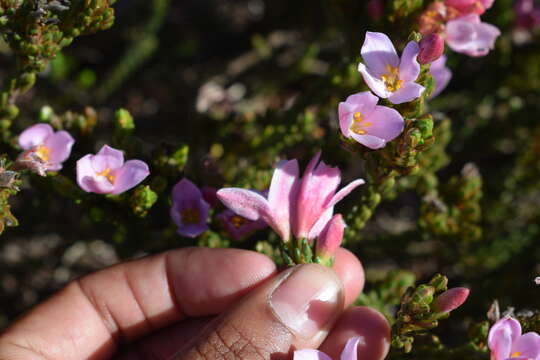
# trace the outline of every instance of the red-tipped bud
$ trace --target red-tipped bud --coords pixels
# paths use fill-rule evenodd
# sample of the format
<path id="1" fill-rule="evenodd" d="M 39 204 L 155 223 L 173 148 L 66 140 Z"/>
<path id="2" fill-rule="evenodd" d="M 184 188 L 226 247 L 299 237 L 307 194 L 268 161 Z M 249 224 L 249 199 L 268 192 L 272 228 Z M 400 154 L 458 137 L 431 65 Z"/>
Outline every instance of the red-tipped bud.
<path id="1" fill-rule="evenodd" d="M 384 9 L 385 7 L 384 0 L 370 0 L 367 5 L 367 10 L 370 17 L 374 20 L 380 20 L 384 15 Z"/>
<path id="2" fill-rule="evenodd" d="M 419 54 L 417 59 L 420 64 L 427 64 L 432 62 L 436 60 L 441 57 L 444 51 L 445 43 L 443 37 L 438 34 L 434 33 L 423 37 L 419 44 L 420 50 Z"/>
<path id="3" fill-rule="evenodd" d="M 440 295 L 436 298 L 434 306 L 436 311 L 440 313 L 447 313 L 457 308 L 463 304 L 466 300 L 471 290 L 463 287 L 458 287 L 456 288 L 452 288 L 446 291 Z"/>
<path id="4" fill-rule="evenodd" d="M 346 226 L 342 218 L 341 214 L 336 214 L 327 224 L 319 236 L 317 240 L 316 249 L 316 254 L 322 259 L 326 259 L 330 258 L 334 256 L 336 251 L 339 247 L 343 238 L 344 230 Z"/>

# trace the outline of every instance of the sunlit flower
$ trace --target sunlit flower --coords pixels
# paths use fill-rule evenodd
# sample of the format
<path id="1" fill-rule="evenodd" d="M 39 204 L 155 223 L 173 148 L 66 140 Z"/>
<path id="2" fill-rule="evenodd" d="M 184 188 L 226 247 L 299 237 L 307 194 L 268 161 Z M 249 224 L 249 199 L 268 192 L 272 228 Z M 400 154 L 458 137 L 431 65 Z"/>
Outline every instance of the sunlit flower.
<path id="1" fill-rule="evenodd" d="M 310 349 L 305 349 L 303 350 L 298 350 L 294 352 L 293 360 L 332 360 L 329 356 L 322 352 L 318 350 Z M 360 337 L 354 337 L 348 340 L 340 356 L 340 360 L 358 360 L 357 351 L 358 345 L 360 341 Z"/>
<path id="2" fill-rule="evenodd" d="M 449 21 L 446 25 L 446 42 L 451 49 L 457 52 L 466 54 L 473 57 L 478 57 L 487 55 L 490 50 L 494 48 L 496 39 L 501 34 L 498 28 L 490 24 L 481 22 L 480 17 L 475 14 L 471 14 Z"/>
<path id="3" fill-rule="evenodd" d="M 522 331 L 520 323 L 515 319 L 511 317 L 505 317 L 493 325 L 489 331 L 488 340 L 488 345 L 491 352 L 491 360 L 506 360 L 510 359 L 517 360 L 536 360 L 540 359 L 540 336 L 534 332 L 529 332 L 522 335 Z"/>
<path id="4" fill-rule="evenodd" d="M 426 88 L 415 82 L 420 74 L 420 66 L 417 60 L 419 49 L 418 43 L 412 41 L 407 44 L 401 57 L 398 56 L 394 47 L 388 36 L 382 33 L 370 32 L 366 32 L 366 38 L 361 50 L 361 54 L 364 62 L 359 64 L 358 68 L 369 88 L 377 95 L 382 98 L 387 98 L 391 103 L 398 104 L 411 101 L 419 97 Z"/>
<path id="5" fill-rule="evenodd" d="M 435 81 L 435 89 L 431 95 L 431 99 L 437 96 L 446 88 L 450 81 L 452 77 L 452 73 L 450 69 L 446 65 L 447 57 L 444 55 L 435 61 L 431 63 L 430 68 L 430 73 Z"/>
<path id="6" fill-rule="evenodd" d="M 173 187 L 172 194 L 172 206 L 170 210 L 171 217 L 178 227 L 177 231 L 180 235 L 193 238 L 198 236 L 208 229 L 207 223 L 210 205 L 204 199 L 200 190 L 195 184 L 186 178 L 184 178 Z"/>
<path id="7" fill-rule="evenodd" d="M 25 167 L 43 176 L 45 171 L 59 171 L 62 167 L 62 163 L 68 159 L 75 141 L 71 135 L 65 131 L 60 131 L 54 132 L 53 128 L 47 124 L 37 124 L 28 128 L 20 134 L 18 140 L 19 146 L 26 151 L 19 155 L 18 161 L 27 165 Z"/>
<path id="8" fill-rule="evenodd" d="M 238 188 L 225 188 L 218 191 L 218 198 L 229 208 L 237 214 L 247 219 L 254 221 L 260 219 L 264 220 L 281 238 L 285 242 L 290 240 L 292 230 L 296 237 L 312 239 L 318 236 L 332 216 L 334 205 L 358 186 L 364 183 L 362 179 L 357 179 L 336 193 L 337 188 L 341 180 L 339 169 L 330 167 L 323 162 L 319 164 L 320 152 L 311 161 L 305 171 L 301 180 L 299 176 L 299 169 L 297 160 L 283 161 L 279 162 L 273 175 L 267 199 L 256 191 Z"/>
<path id="9" fill-rule="evenodd" d="M 79 185 L 84 191 L 102 194 L 120 194 L 134 187 L 144 180 L 149 174 L 149 168 L 145 162 L 138 160 L 131 160 L 124 162 L 124 153 L 105 144 L 96 155 L 89 154 L 77 161 L 77 181 Z"/>
<path id="10" fill-rule="evenodd" d="M 338 108 L 340 127 L 342 134 L 347 138 L 352 138 L 363 145 L 373 149 L 378 149 L 384 147 L 388 141 L 395 139 L 403 130 L 404 126 L 404 121 L 399 112 L 391 108 L 377 105 L 379 99 L 368 91 L 352 95 L 347 98 L 345 102 L 340 103 Z"/>
<path id="11" fill-rule="evenodd" d="M 255 232 L 262 229 L 266 228 L 268 225 L 261 219 L 254 221 L 245 218 L 241 216 L 236 214 L 230 209 L 226 209 L 215 218 L 220 222 L 220 223 L 229 235 L 233 240 L 239 241 L 251 235 Z"/>

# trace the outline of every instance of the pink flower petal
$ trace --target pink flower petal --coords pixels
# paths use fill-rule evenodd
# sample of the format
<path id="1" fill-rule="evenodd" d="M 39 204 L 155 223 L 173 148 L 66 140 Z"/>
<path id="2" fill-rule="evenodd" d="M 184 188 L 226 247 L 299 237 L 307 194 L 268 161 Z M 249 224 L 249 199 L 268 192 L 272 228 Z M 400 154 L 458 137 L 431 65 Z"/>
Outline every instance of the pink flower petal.
<path id="1" fill-rule="evenodd" d="M 430 98 L 433 98 L 437 96 L 446 88 L 450 81 L 452 77 L 452 73 L 450 69 L 446 65 L 447 57 L 443 55 L 438 59 L 432 63 L 431 62 L 430 68 L 430 72 L 435 81 L 435 89 Z"/>
<path id="2" fill-rule="evenodd" d="M 294 352 L 294 355 L 293 360 L 332 360 L 331 358 L 322 352 L 318 350 L 310 349 L 306 349 L 302 350 L 298 350 Z"/>
<path id="3" fill-rule="evenodd" d="M 404 128 L 404 121 L 402 116 L 397 110 L 383 106 L 377 106 L 365 121 L 371 123 L 366 129 L 367 135 L 372 135 L 385 140 L 386 143 L 394 139 L 401 134 Z"/>
<path id="4" fill-rule="evenodd" d="M 372 135 L 360 135 L 355 133 L 351 133 L 351 137 L 356 140 L 356 141 L 369 148 L 374 150 L 379 149 L 385 147 L 386 143 L 387 142 L 383 139 Z"/>
<path id="5" fill-rule="evenodd" d="M 340 360 L 357 360 L 358 358 L 358 346 L 360 342 L 360 337 L 354 337 L 350 339 L 349 339 L 346 344 L 343 350 L 341 355 Z"/>
<path id="6" fill-rule="evenodd" d="M 150 173 L 148 166 L 145 162 L 138 160 L 128 160 L 123 166 L 112 173 L 114 177 L 114 189 L 112 194 L 119 194 L 124 192 L 134 187 L 144 180 Z"/>
<path id="7" fill-rule="evenodd" d="M 120 167 L 124 164 L 124 157 L 123 152 L 117 149 L 112 148 L 105 144 L 99 151 L 96 155 L 97 157 L 104 159 L 99 161 L 100 165 L 96 167 L 96 171 L 102 171 L 106 168 L 110 168 L 112 170 L 116 169 Z M 105 168 L 101 169 L 102 166 L 105 166 Z"/>
<path id="8" fill-rule="evenodd" d="M 414 82 L 405 82 L 401 88 L 388 97 L 388 100 L 394 104 L 399 104 L 411 101 L 416 99 L 421 96 L 425 89 L 422 85 Z"/>
<path id="9" fill-rule="evenodd" d="M 49 149 L 49 158 L 48 162 L 54 164 L 61 163 L 68 159 L 75 141 L 69 133 L 65 131 L 59 131 L 47 137 L 43 145 Z"/>
<path id="10" fill-rule="evenodd" d="M 490 24 L 480 22 L 479 15 L 470 14 L 448 22 L 446 26 L 447 39 L 447 43 L 452 50 L 475 57 L 483 56 L 487 54 L 489 50 L 494 48 L 496 38 L 500 35 L 500 31 L 494 26 Z"/>
<path id="11" fill-rule="evenodd" d="M 53 128 L 49 124 L 45 124 L 41 123 L 32 126 L 23 131 L 19 136 L 18 140 L 19 146 L 25 150 L 27 150 L 44 143 L 46 138 L 54 133 Z"/>
<path id="12" fill-rule="evenodd" d="M 540 356 L 540 336 L 536 333 L 532 332 L 528 332 L 519 337 L 513 344 L 511 352 L 512 354 L 519 353 L 521 357 L 531 359 L 538 359 Z"/>
<path id="13" fill-rule="evenodd" d="M 411 40 L 406 46 L 404 50 L 401 58 L 401 62 L 399 66 L 399 74 L 400 80 L 403 80 L 405 82 L 410 82 L 415 81 L 418 77 L 420 73 L 420 65 L 417 60 L 417 57 L 420 51 L 419 44 Z"/>
<path id="14" fill-rule="evenodd" d="M 273 227 L 286 243 L 290 237 L 290 219 L 293 214 L 292 207 L 295 206 L 299 182 L 299 169 L 297 160 L 281 161 L 277 166 L 273 174 L 268 195 L 268 200 L 274 225 Z"/>
<path id="15" fill-rule="evenodd" d="M 330 201 L 341 181 L 340 172 L 338 168 L 328 166 L 323 162 L 318 163 L 317 167 L 314 167 L 319 158 L 320 154 L 319 152 L 311 161 L 303 175 L 299 194 L 296 203 L 297 208 L 294 232 L 296 237 L 301 238 L 306 238 L 313 226 L 324 212 L 326 203 Z"/>
<path id="16" fill-rule="evenodd" d="M 361 50 L 361 55 L 371 74 L 378 78 L 385 74 L 387 65 L 394 67 L 399 67 L 400 60 L 392 43 L 388 36 L 382 33 L 374 32 L 366 32 L 365 40 Z"/>
<path id="17" fill-rule="evenodd" d="M 383 81 L 380 79 L 375 77 L 369 72 L 367 68 L 363 63 L 359 63 L 358 70 L 361 74 L 364 80 L 368 86 L 375 94 L 381 98 L 388 98 L 390 93 L 387 91 Z"/>
<path id="18" fill-rule="evenodd" d="M 94 155 L 89 154 L 78 160 L 76 165 L 77 179 L 77 183 L 84 191 L 89 192 L 104 194 L 111 193 L 113 190 L 113 185 L 104 177 L 100 176 L 96 176 L 92 163 Z"/>
<path id="19" fill-rule="evenodd" d="M 317 238 L 327 225 L 333 215 L 334 209 L 333 207 L 328 208 L 322 212 L 322 214 L 316 222 L 311 228 L 308 233 L 307 238 L 311 240 Z"/>
<path id="20" fill-rule="evenodd" d="M 338 108 L 340 128 L 345 137 L 350 137 L 350 129 L 353 119 L 354 113 L 359 112 L 363 117 L 372 112 L 378 102 L 378 98 L 368 91 L 350 95 L 345 102 L 340 102 Z"/>
<path id="21" fill-rule="evenodd" d="M 362 179 L 356 179 L 337 192 L 326 206 L 326 208 L 332 207 L 334 206 L 340 201 L 344 198 L 356 188 L 361 185 L 365 184 L 365 181 Z"/>
<path id="22" fill-rule="evenodd" d="M 223 204 L 237 214 L 247 219 L 255 221 L 262 217 L 265 218 L 270 217 L 270 211 L 268 201 L 262 196 L 254 191 L 238 188 L 225 188 L 217 191 L 217 196 Z"/>
<path id="23" fill-rule="evenodd" d="M 505 360 L 510 357 L 512 345 L 521 335 L 521 326 L 518 321 L 510 317 L 505 317 L 493 325 L 490 330 L 488 336 L 488 346 L 492 355 L 492 360 Z"/>

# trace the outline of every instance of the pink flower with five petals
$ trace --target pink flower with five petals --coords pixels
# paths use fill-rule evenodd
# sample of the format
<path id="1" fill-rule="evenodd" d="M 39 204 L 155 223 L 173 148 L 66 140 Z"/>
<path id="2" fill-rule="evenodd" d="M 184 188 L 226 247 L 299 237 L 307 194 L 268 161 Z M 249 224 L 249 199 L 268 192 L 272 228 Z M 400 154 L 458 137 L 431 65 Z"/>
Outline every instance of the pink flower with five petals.
<path id="1" fill-rule="evenodd" d="M 77 173 L 77 181 L 79 185 L 84 191 L 102 194 L 110 194 L 117 195 L 130 189 L 142 182 L 149 174 L 149 170 L 148 166 L 145 162 L 138 160 L 131 160 L 124 162 L 124 153 L 105 144 L 96 155 L 89 154 L 78 160 L 76 169 Z"/>
<path id="2" fill-rule="evenodd" d="M 24 161 L 29 161 L 33 160 L 40 163 L 44 171 L 59 171 L 62 167 L 62 163 L 68 159 L 75 141 L 71 135 L 65 131 L 60 131 L 54 132 L 53 128 L 47 124 L 37 124 L 28 128 L 19 135 L 18 142 L 20 147 L 26 151 L 19 156 L 19 160 Z"/>
<path id="3" fill-rule="evenodd" d="M 365 41 L 360 52 L 365 63 L 358 64 L 358 70 L 371 90 L 381 98 L 386 98 L 394 104 L 398 104 L 408 102 L 414 100 L 419 97 L 425 89 L 423 86 L 415 82 L 420 74 L 420 65 L 417 60 L 420 49 L 418 43 L 411 41 L 407 44 L 400 59 L 389 37 L 383 33 L 371 32 L 366 32 Z"/>
<path id="4" fill-rule="evenodd" d="M 345 102 L 341 102 L 338 108 L 340 127 L 342 134 L 347 138 L 351 138 L 365 146 L 375 150 L 384 147 L 388 141 L 395 139 L 404 130 L 404 122 L 403 118 L 397 110 L 387 107 L 377 105 L 379 99 L 368 91 L 352 95 L 347 98 Z"/>

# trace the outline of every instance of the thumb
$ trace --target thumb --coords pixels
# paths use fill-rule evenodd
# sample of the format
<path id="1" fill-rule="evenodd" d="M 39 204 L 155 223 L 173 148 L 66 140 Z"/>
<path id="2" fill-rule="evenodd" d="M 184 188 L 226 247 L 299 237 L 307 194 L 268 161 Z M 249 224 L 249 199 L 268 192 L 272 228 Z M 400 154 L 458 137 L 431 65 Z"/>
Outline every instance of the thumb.
<path id="1" fill-rule="evenodd" d="M 276 360 L 289 359 L 293 350 L 301 348 L 318 348 L 343 310 L 344 304 L 344 292 L 342 282 L 335 273 L 329 268 L 314 264 L 304 264 L 287 270 L 256 289 L 234 307 L 211 322 L 201 334 L 184 348 L 175 359 L 183 360 L 206 359 L 255 359 L 259 360 L 268 359 Z"/>

